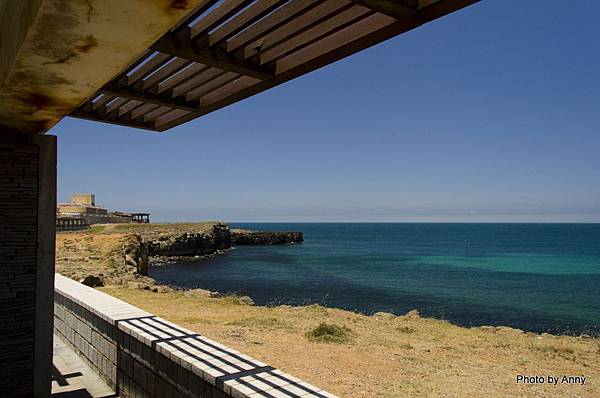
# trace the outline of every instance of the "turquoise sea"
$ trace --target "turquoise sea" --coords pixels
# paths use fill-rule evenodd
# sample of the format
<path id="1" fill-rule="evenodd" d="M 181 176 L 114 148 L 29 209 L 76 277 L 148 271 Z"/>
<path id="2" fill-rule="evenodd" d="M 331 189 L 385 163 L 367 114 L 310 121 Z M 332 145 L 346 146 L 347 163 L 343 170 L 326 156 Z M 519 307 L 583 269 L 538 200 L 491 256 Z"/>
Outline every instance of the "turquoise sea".
<path id="1" fill-rule="evenodd" d="M 278 230 L 303 231 L 306 243 L 296 245 L 239 247 L 226 254 L 208 260 L 151 269 L 151 276 L 165 283 L 250 295 L 258 304 L 297 304 L 316 303 L 368 313 L 383 311 L 401 314 L 417 308 L 422 314 L 448 320 L 464 326 L 491 325 L 505 325 L 536 332 L 600 334 L 600 224 L 544 224 L 316 223 L 262 224 L 231 224 L 235 227 L 269 231 Z"/>

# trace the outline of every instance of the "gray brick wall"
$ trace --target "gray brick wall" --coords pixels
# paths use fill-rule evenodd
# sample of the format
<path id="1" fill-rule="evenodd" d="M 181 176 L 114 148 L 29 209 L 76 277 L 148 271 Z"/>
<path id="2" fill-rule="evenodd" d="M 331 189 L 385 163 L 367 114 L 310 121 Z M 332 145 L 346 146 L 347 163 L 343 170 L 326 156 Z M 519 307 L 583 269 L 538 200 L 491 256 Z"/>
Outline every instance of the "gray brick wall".
<path id="1" fill-rule="evenodd" d="M 0 337 L 0 397 L 33 395 L 33 376 L 35 328 L 35 305 L 37 240 L 38 156 L 39 148 L 28 139 L 15 137 L 9 141 L 3 138 L 0 142 Z"/>
<path id="2" fill-rule="evenodd" d="M 168 357 L 154 350 L 143 342 L 94 314 L 63 295 L 56 293 L 55 300 L 55 319 L 54 324 L 55 332 L 106 381 L 109 386 L 122 397 L 219 397 L 213 391 L 215 387 L 173 361 Z"/>

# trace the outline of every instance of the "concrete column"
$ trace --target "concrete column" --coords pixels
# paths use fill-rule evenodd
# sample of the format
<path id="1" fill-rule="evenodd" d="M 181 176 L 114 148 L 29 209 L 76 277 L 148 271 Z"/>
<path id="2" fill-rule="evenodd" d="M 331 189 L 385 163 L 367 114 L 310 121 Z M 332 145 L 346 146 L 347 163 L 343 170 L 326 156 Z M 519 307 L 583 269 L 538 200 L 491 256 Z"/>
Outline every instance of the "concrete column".
<path id="1" fill-rule="evenodd" d="M 56 138 L 52 136 L 40 136 L 36 137 L 0 131 L 0 397 L 47 397 L 50 393 L 50 378 L 52 366 L 53 293 L 56 187 Z"/>
<path id="2" fill-rule="evenodd" d="M 54 291 L 55 255 L 56 225 L 57 149 L 55 136 L 47 135 L 37 135 L 33 141 L 39 147 L 38 164 L 38 197 L 37 220 L 37 252 L 35 332 L 34 367 L 34 397 L 46 397 L 50 396 L 53 346 L 53 313 Z"/>

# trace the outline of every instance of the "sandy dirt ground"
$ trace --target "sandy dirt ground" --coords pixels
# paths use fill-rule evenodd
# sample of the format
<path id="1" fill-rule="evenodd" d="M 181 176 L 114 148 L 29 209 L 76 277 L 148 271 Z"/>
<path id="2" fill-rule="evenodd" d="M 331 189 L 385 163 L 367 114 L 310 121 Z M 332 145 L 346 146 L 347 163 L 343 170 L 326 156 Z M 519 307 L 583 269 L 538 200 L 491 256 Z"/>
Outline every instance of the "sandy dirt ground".
<path id="1" fill-rule="evenodd" d="M 185 232 L 202 233 L 210 230 L 216 222 L 206 222 L 202 223 L 144 224 L 101 224 L 93 225 L 91 229 L 83 231 L 65 232 L 57 233 L 56 244 L 56 271 L 77 281 L 89 275 L 101 275 L 110 280 L 121 280 L 125 283 L 132 278 L 131 269 L 126 269 L 122 248 L 132 234 L 137 234 L 147 239 L 152 239 L 161 235 L 180 234 Z"/>
<path id="2" fill-rule="evenodd" d="M 532 334 L 508 328 L 462 328 L 440 320 L 421 318 L 417 315 L 397 316 L 390 314 L 365 315 L 318 306 L 296 307 L 281 306 L 272 308 L 239 304 L 235 297 L 208 298 L 203 291 L 154 293 L 148 291 L 108 287 L 101 290 L 125 301 L 221 342 L 343 397 L 600 397 L 600 339 Z M 346 343 L 313 342 L 306 334 L 322 323 L 332 324 L 347 328 L 349 339 Z M 586 376 L 585 384 L 532 385 L 516 384 L 518 374 L 534 376 Z"/>

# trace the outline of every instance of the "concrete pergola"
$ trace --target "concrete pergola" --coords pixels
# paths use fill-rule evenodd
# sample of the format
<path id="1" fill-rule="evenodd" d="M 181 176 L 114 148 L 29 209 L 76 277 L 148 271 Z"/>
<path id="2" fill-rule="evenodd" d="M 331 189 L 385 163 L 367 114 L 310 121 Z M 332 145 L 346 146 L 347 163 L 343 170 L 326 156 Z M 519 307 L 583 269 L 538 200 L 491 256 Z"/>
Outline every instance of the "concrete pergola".
<path id="1" fill-rule="evenodd" d="M 149 223 L 150 221 L 150 214 L 148 213 L 131 213 L 132 221 L 132 222 L 139 223 Z"/>
<path id="2" fill-rule="evenodd" d="M 62 118 L 68 116 L 156 131 L 163 131 L 288 81 L 471 4 L 476 0 L 82 0 L 21 0 L 0 2 L 0 266 L 1 278 L 0 396 L 49 396 L 52 361 L 56 184 L 56 137 L 44 134 Z"/>

